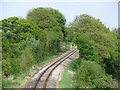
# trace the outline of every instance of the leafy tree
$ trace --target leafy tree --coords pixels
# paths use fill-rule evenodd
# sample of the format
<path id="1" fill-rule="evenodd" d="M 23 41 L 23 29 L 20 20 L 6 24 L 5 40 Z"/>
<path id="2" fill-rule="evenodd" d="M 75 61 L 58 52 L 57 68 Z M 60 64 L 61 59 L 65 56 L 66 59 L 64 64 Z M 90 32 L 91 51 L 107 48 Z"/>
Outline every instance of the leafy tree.
<path id="1" fill-rule="evenodd" d="M 114 63 L 118 60 L 118 56 L 117 58 L 118 52 L 118 47 L 117 49 L 118 44 L 116 35 L 110 32 L 110 30 L 103 24 L 102 23 L 99 19 L 95 19 L 95 18 L 89 15 L 83 14 L 81 15 L 76 17 L 74 21 L 70 25 L 70 26 L 73 30 L 74 32 L 78 33 L 78 32 L 84 35 L 87 35 L 89 39 L 89 41 L 91 40 L 95 43 L 91 43 L 93 44 L 91 45 L 96 47 L 95 50 L 98 56 L 96 57 L 99 57 L 99 62 L 104 68 L 105 66 L 106 71 L 108 74 L 112 74 L 115 75 L 116 71 L 115 67 L 116 68 Z M 84 38 L 83 39 L 83 41 L 87 41 Z M 78 39 L 81 38 L 83 37 L 79 37 Z M 89 53 L 90 52 L 86 53 L 89 54 Z M 79 45 L 78 48 L 80 47 Z M 85 49 L 84 50 L 85 52 Z M 109 67 L 110 66 L 112 67 Z M 112 69 L 109 69 L 110 68 Z M 110 70 L 112 71 L 109 71 Z"/>
<path id="2" fill-rule="evenodd" d="M 107 75 L 104 70 L 101 66 L 101 65 L 97 63 L 94 61 L 86 61 L 85 59 L 83 60 L 79 63 L 79 67 L 77 67 L 76 72 L 74 78 L 76 82 L 76 87 L 79 88 L 114 88 L 118 87 L 118 86 L 115 80 L 111 78 L 113 77 L 111 75 Z M 82 60 L 79 58 L 80 59 L 76 61 L 78 61 Z M 76 64 L 78 64 L 77 62 Z"/>
<path id="3" fill-rule="evenodd" d="M 54 15 L 50 14 L 53 12 L 48 9 L 44 8 L 35 8 L 31 10 L 30 10 L 27 15 L 27 19 L 35 23 L 38 27 L 46 32 L 47 36 L 46 38 L 48 39 L 47 42 L 48 43 L 50 43 L 48 37 L 50 38 L 50 37 L 49 37 L 47 33 L 49 33 L 49 31 L 56 33 L 55 34 L 54 38 L 52 38 L 50 39 L 53 39 L 53 42 L 55 38 L 56 40 L 57 43 L 56 43 L 58 47 L 55 49 L 59 49 L 57 50 L 60 51 L 60 42 L 61 42 L 63 38 L 63 34 L 61 30 L 61 27 L 57 21 L 59 19 L 56 19 Z"/>
<path id="4" fill-rule="evenodd" d="M 47 30 L 50 31 L 48 30 L 58 31 L 62 28 L 59 27 L 59 25 L 53 15 L 51 14 L 50 13 L 47 9 L 43 8 L 35 8 L 31 10 L 30 10 L 27 15 L 27 19 L 33 22 L 40 28 L 43 30 Z"/>
<path id="5" fill-rule="evenodd" d="M 100 66 L 101 69 L 105 70 L 105 72 L 106 74 L 101 77 L 97 77 L 96 79 L 91 79 L 92 77 L 91 78 L 92 73 L 95 73 L 92 71 L 88 71 L 91 67 L 92 69 L 92 64 L 94 67 L 94 64 L 81 63 L 79 64 L 80 68 L 77 69 L 76 73 L 77 73 L 79 77 L 76 78 L 77 82 L 79 83 L 78 87 L 82 85 L 84 86 L 82 87 L 87 87 L 85 86 L 92 87 L 100 88 L 102 87 L 106 88 L 115 87 L 110 84 L 113 83 L 115 82 L 112 80 L 111 79 L 113 78 L 118 79 L 119 75 L 119 71 L 120 63 L 118 59 L 118 43 L 117 39 L 118 39 L 117 35 L 113 33 L 103 24 L 102 23 L 99 19 L 95 19 L 95 18 L 89 15 L 83 14 L 81 15 L 76 17 L 74 21 L 70 24 L 70 28 L 74 31 L 75 35 L 75 37 L 74 41 L 78 48 L 80 53 L 80 60 L 82 60 L 84 62 L 88 62 L 95 61 L 96 65 L 92 70 L 93 70 L 100 67 L 96 67 L 99 66 Z M 99 75 L 102 73 L 101 71 Z M 111 76 L 113 77 L 109 76 L 109 75 L 113 75 Z M 76 61 L 79 62 L 79 60 Z M 109 74 L 108 77 L 107 74 Z M 115 63 L 117 62 L 118 64 Z M 95 77 L 94 75 L 93 77 Z M 104 82 L 104 86 L 103 84 Z M 84 73 L 81 73 L 82 72 Z"/>
<path id="6" fill-rule="evenodd" d="M 75 43 L 77 46 L 79 50 L 80 58 L 84 58 L 85 60 L 98 61 L 99 60 L 98 56 L 98 52 L 97 54 L 94 41 L 89 38 L 86 34 L 82 34 L 78 33 L 74 36 L 77 37 L 75 39 Z"/>
<path id="7" fill-rule="evenodd" d="M 68 27 L 66 27 L 65 30 L 66 35 L 65 33 L 66 37 L 65 35 L 66 42 L 69 41 L 67 42 L 72 42 L 74 39 L 74 33 L 72 29 Z"/>
<path id="8" fill-rule="evenodd" d="M 24 19 L 20 19 L 16 17 L 10 17 L 10 18 L 2 20 L 2 50 L 3 62 L 2 66 L 3 72 L 5 76 L 14 75 L 16 75 L 32 66 L 37 60 L 39 58 L 35 58 L 33 57 L 39 57 L 34 55 L 38 46 L 40 44 L 43 46 L 46 46 L 44 45 L 46 42 L 46 36 L 45 32 L 38 28 L 39 27 L 32 22 Z M 43 49 L 42 51 L 38 53 L 45 53 L 45 51 Z M 41 56 L 39 59 L 40 59 L 43 57 Z M 40 43 L 38 43 L 39 41 Z"/>
<path id="9" fill-rule="evenodd" d="M 54 17 L 58 23 L 61 28 L 61 30 L 64 36 L 64 40 L 66 36 L 65 27 L 66 20 L 63 14 L 58 10 L 52 8 L 48 8 L 46 9 L 50 11 L 50 12 Z"/>
<path id="10" fill-rule="evenodd" d="M 23 19 L 19 19 L 16 17 L 10 17 L 10 18 L 2 20 L 2 32 L 3 38 L 2 36 L 3 45 L 2 43 L 3 53 L 3 58 L 8 57 L 6 56 L 14 57 L 18 57 L 20 53 L 20 49 L 19 42 L 22 40 L 26 40 L 28 38 L 38 38 L 38 31 L 37 31 L 38 29 L 40 33 L 40 31 L 38 27 L 34 24 L 33 23 Z M 42 37 L 41 39 L 43 39 Z"/>
<path id="11" fill-rule="evenodd" d="M 48 14 L 48 20 L 46 19 L 45 21 L 49 21 L 47 22 L 42 23 L 46 26 L 45 23 L 46 23 L 48 27 L 43 28 L 45 29 L 38 27 L 37 23 L 34 22 L 29 20 L 21 19 L 20 19 L 16 17 L 11 17 L 7 19 L 2 20 L 2 38 L 3 60 L 2 68 L 3 70 L 3 76 L 9 77 L 7 76 L 11 75 L 15 75 L 15 77 L 22 72 L 26 71 L 26 70 L 36 63 L 39 63 L 46 59 L 49 56 L 55 54 L 59 49 L 60 51 L 60 41 L 61 41 L 63 37 L 62 35 L 61 28 L 55 19 L 51 14 Z M 52 20 L 53 22 L 52 24 L 51 22 Z M 45 14 L 47 15 L 46 12 Z M 47 23 L 49 22 L 49 24 Z M 50 24 L 50 26 L 48 25 Z M 43 11 L 44 13 L 44 10 Z M 49 20 L 50 18 L 50 21 Z"/>
<path id="12" fill-rule="evenodd" d="M 0 20 L 0 29 L 2 29 L 2 20 Z"/>

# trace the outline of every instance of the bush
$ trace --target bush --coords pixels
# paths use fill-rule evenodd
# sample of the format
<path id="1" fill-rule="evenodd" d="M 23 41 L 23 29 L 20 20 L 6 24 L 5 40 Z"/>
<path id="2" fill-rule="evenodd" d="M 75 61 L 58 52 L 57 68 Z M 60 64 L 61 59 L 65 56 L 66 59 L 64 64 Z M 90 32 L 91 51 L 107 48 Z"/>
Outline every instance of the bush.
<path id="1" fill-rule="evenodd" d="M 92 81 L 96 88 L 114 88 L 118 87 L 116 82 L 112 79 L 112 76 L 108 75 L 106 76 L 105 76 L 101 78 L 95 79 Z"/>
<path id="2" fill-rule="evenodd" d="M 71 62 L 69 66 L 71 70 L 75 71 L 79 68 L 80 62 L 83 60 L 79 58 Z"/>
<path id="3" fill-rule="evenodd" d="M 35 62 L 34 56 L 33 55 L 32 48 L 30 47 L 26 47 L 24 51 L 22 52 L 21 59 L 21 66 L 23 70 L 26 68 L 31 67 L 32 67 L 32 66 Z"/>
<path id="4" fill-rule="evenodd" d="M 20 63 L 20 59 L 14 58 L 7 58 L 7 60 L 3 60 L 2 63 L 2 69 L 5 76 L 14 75 L 18 75 L 19 74 L 21 70 Z"/>
<path id="5" fill-rule="evenodd" d="M 5 76 L 9 76 L 11 74 L 12 70 L 11 71 L 12 68 L 9 61 L 7 60 L 2 60 L 2 69 L 3 73 Z"/>
<path id="6" fill-rule="evenodd" d="M 90 37 L 85 34 L 82 34 L 78 33 L 77 32 L 76 37 L 75 41 L 74 41 L 78 48 L 80 52 L 79 51 L 80 58 L 82 58 L 86 60 L 94 61 L 98 62 L 99 61 L 98 52 L 97 54 L 96 49 L 95 45 L 96 45 L 94 41 L 89 38 Z"/>
<path id="7" fill-rule="evenodd" d="M 111 82 L 113 82 L 112 77 L 107 75 L 106 74 L 102 67 L 100 65 L 93 61 L 82 61 L 79 68 L 77 70 L 75 75 L 75 79 L 77 84 L 76 83 L 76 87 L 81 87 L 79 88 L 84 87 L 88 87 L 91 88 L 89 87 L 102 88 L 110 88 L 111 86 Z"/>

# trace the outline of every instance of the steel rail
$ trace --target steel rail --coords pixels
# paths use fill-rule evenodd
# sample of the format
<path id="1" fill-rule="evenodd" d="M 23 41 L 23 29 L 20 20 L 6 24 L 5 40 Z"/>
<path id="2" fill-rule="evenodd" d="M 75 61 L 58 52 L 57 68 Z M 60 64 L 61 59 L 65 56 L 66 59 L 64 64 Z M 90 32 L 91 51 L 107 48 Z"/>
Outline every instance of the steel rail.
<path id="1" fill-rule="evenodd" d="M 43 82 L 43 87 L 41 87 L 45 89 L 47 86 L 48 81 L 50 76 L 51 76 L 52 73 L 55 69 L 57 67 L 68 58 L 76 52 L 77 52 L 77 49 L 76 48 L 70 52 L 62 57 L 56 61 L 54 62 L 50 65 L 44 70 L 43 71 L 40 75 L 38 79 L 37 79 L 35 83 L 32 87 L 34 90 L 38 89 L 36 88 L 40 86 L 37 85 L 39 85 L 39 81 L 40 82 L 42 77 L 47 73 L 47 74 L 46 78 Z M 48 71 L 49 73 L 46 72 Z M 49 70 L 50 70 L 50 71 L 49 72 Z"/>

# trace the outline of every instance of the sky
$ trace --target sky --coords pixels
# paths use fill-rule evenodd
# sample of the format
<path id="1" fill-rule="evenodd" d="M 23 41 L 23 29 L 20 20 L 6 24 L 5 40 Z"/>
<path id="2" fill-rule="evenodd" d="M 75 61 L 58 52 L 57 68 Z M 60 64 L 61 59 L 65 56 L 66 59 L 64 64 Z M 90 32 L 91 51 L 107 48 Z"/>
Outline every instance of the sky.
<path id="1" fill-rule="evenodd" d="M 50 2 L 50 0 L 49 1 L 45 0 L 40 1 L 36 0 L 38 1 L 33 0 L 35 1 L 29 0 L 31 1 L 26 0 L 22 1 L 23 0 L 19 1 L 19 0 L 16 2 L 14 0 L 10 1 L 6 0 L 1 0 L 0 5 L 0 20 L 2 20 L 2 19 L 14 16 L 25 18 L 26 18 L 26 16 L 29 10 L 33 9 L 31 8 L 44 7 L 49 7 L 59 10 L 65 17 L 67 21 L 66 25 L 67 24 L 68 24 L 74 20 L 76 16 L 80 15 L 81 14 L 88 14 L 98 19 L 99 18 L 103 23 L 104 24 L 111 29 L 113 28 L 117 28 L 118 26 L 118 1 L 116 0 L 109 0 L 109 3 L 108 0 L 103 0 L 105 1 L 101 0 L 95 1 L 93 0 L 88 2 L 87 0 L 83 1 L 74 0 L 74 2 L 70 0 L 65 2 L 65 0 L 58 1 L 54 1 L 54 0 Z"/>
<path id="2" fill-rule="evenodd" d="M 118 26 L 120 29 L 120 1 L 118 4 Z"/>

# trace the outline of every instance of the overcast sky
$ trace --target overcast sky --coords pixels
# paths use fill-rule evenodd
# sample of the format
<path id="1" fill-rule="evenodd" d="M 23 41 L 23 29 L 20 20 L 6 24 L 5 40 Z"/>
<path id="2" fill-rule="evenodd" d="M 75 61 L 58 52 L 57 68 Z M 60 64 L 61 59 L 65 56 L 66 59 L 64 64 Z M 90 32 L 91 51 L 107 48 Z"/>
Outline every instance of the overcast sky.
<path id="1" fill-rule="evenodd" d="M 88 14 L 96 18 L 99 18 L 106 26 L 110 28 L 115 28 L 113 27 L 117 28 L 118 26 L 118 4 L 117 0 L 109 0 L 109 3 L 108 1 L 104 2 L 101 0 L 101 2 L 98 0 L 96 3 L 94 0 L 90 2 L 87 2 L 87 0 L 83 1 L 85 2 L 76 0 L 74 2 L 72 1 L 65 2 L 61 0 L 62 1 L 58 2 L 59 0 L 56 2 L 47 2 L 47 0 L 42 1 L 38 1 L 38 0 L 36 2 L 31 0 L 31 2 L 28 2 L 28 0 L 25 1 L 27 2 L 21 1 L 14 2 L 14 0 L 12 0 L 10 3 L 10 0 L 9 1 L 5 0 L 1 0 L 0 7 L 0 12 L 1 12 L 0 16 L 0 20 L 2 20 L 2 19 L 14 16 L 26 18 L 26 15 L 29 10 L 33 8 L 40 7 L 51 7 L 56 9 L 60 11 L 65 17 L 67 21 L 67 25 L 68 24 L 74 20 L 75 16 L 77 16 L 81 14 Z"/>

